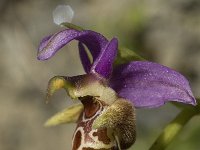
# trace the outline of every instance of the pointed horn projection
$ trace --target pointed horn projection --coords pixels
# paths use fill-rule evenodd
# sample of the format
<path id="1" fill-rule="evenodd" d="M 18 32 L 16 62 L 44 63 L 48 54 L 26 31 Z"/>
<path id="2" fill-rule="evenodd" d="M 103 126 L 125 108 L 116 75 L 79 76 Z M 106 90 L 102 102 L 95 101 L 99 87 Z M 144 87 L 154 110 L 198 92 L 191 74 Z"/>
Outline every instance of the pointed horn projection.
<path id="1" fill-rule="evenodd" d="M 56 76 L 52 78 L 49 81 L 47 91 L 46 98 L 46 102 L 47 104 L 50 100 L 49 99 L 57 90 L 62 89 L 62 88 L 66 90 L 67 94 L 73 99 L 75 99 L 76 98 L 74 94 L 73 93 L 74 86 L 72 84 L 69 80 L 66 79 L 68 78 L 61 76 Z"/>

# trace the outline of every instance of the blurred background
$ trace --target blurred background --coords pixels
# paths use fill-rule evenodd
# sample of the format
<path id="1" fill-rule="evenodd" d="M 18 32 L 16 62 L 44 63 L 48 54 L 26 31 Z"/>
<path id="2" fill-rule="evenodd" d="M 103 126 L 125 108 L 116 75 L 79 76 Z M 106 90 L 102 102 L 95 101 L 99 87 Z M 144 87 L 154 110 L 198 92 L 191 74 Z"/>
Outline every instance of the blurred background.
<path id="1" fill-rule="evenodd" d="M 40 41 L 43 37 L 61 30 L 61 28 L 53 23 L 52 12 L 57 5 L 62 4 L 68 4 L 74 9 L 75 13 L 73 23 L 81 26 L 86 29 L 91 29 L 101 33 L 109 39 L 115 36 L 119 39 L 120 45 L 136 51 L 141 55 L 149 60 L 168 66 L 180 72 L 186 76 L 190 82 L 195 96 L 200 98 L 200 0 L 123 0 L 33 0 L 0 0 L 0 106 L 0 150 L 71 150 L 71 140 L 75 124 L 63 125 L 51 128 L 44 128 L 43 125 L 46 119 L 62 109 L 74 103 L 74 102 L 67 97 L 65 92 L 61 90 L 54 95 L 50 104 L 46 105 L 44 101 L 47 83 L 50 78 L 56 75 L 63 75 L 72 76 L 84 73 L 78 57 L 77 42 L 73 42 L 65 47 L 50 60 L 43 62 L 36 60 L 37 47 Z M 168 122 L 175 117 L 179 110 L 170 103 L 160 108 L 137 110 L 137 140 L 134 146 L 129 150 L 147 150 Z M 198 150 L 200 147 L 200 116 L 193 118 L 173 143 L 169 146 L 168 150 Z"/>

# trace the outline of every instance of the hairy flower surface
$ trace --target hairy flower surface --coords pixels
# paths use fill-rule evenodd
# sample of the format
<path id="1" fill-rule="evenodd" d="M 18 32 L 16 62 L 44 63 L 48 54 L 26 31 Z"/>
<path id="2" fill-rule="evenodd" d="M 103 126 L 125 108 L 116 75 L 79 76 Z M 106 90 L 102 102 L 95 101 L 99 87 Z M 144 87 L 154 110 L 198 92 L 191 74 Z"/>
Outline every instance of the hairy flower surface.
<path id="1" fill-rule="evenodd" d="M 72 40 L 77 40 L 78 42 L 79 52 L 81 61 L 86 74 L 71 77 L 57 76 L 51 79 L 48 87 L 47 98 L 60 88 L 64 88 L 72 99 L 79 99 L 82 104 L 71 107 L 57 114 L 48 120 L 46 124 L 48 126 L 71 122 L 77 122 L 77 127 L 73 139 L 73 150 L 84 149 L 82 150 L 97 149 L 113 150 L 118 149 L 128 149 L 135 141 L 136 136 L 135 113 L 135 108 L 152 108 L 161 106 L 169 101 L 174 101 L 189 104 L 196 105 L 195 99 L 192 93 L 187 79 L 179 73 L 167 67 L 156 63 L 145 61 L 135 61 L 113 67 L 113 63 L 117 55 L 118 45 L 118 40 L 115 38 L 109 41 L 102 35 L 96 32 L 88 30 L 84 30 L 80 31 L 72 29 L 66 29 L 44 38 L 39 45 L 38 54 L 38 60 L 46 60 L 52 57 L 55 53 Z M 92 57 L 91 59 L 88 53 L 90 53 Z"/>

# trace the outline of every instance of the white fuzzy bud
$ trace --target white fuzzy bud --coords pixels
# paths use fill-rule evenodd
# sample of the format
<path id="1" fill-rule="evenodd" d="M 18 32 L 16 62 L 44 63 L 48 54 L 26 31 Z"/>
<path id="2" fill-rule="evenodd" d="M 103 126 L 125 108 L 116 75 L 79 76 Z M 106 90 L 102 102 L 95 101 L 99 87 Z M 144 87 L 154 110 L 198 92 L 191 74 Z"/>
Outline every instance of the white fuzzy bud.
<path id="1" fill-rule="evenodd" d="M 71 23 L 72 19 L 73 19 L 74 13 L 73 9 L 68 5 L 58 5 L 53 12 L 53 19 L 55 24 L 60 25 L 62 23 L 66 22 Z"/>

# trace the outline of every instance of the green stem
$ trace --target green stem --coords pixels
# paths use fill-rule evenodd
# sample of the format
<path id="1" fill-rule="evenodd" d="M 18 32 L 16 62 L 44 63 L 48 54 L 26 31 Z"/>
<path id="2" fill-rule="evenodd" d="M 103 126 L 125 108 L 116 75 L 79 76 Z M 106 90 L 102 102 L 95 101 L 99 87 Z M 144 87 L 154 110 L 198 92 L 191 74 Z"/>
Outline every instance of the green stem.
<path id="1" fill-rule="evenodd" d="M 199 113 L 199 107 L 195 106 L 194 109 L 184 109 L 177 115 L 175 119 L 170 122 L 165 128 L 159 137 L 158 137 L 149 150 L 163 150 L 167 148 L 167 147 L 178 134 L 182 129 L 189 121 L 192 117 Z"/>
<path id="2" fill-rule="evenodd" d="M 65 22 L 66 23 L 62 23 L 61 25 L 70 29 L 72 29 L 80 31 L 85 30 L 81 27 L 71 23 Z"/>

